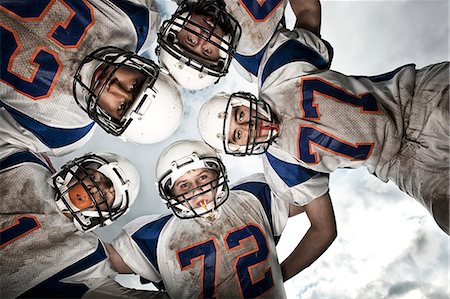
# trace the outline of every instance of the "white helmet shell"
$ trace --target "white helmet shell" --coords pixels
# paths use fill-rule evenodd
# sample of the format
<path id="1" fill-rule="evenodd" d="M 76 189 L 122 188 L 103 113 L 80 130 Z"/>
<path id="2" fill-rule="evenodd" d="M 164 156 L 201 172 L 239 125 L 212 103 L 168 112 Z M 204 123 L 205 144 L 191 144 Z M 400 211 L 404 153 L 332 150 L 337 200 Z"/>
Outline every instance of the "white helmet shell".
<path id="1" fill-rule="evenodd" d="M 201 136 L 203 140 L 218 151 L 237 156 L 254 155 L 263 154 L 271 143 L 273 138 L 278 134 L 279 127 L 271 110 L 269 105 L 263 100 L 258 100 L 253 94 L 246 92 L 237 92 L 230 95 L 225 93 L 218 93 L 203 104 L 198 114 L 197 125 Z M 256 141 L 256 135 L 248 133 L 246 145 L 239 145 L 231 143 L 229 137 L 230 125 L 232 118 L 233 109 L 240 106 L 244 106 L 255 113 L 251 112 L 250 117 L 251 121 L 248 124 L 248 132 L 252 131 L 256 132 L 259 125 L 259 121 L 262 120 L 269 122 L 272 126 L 268 135 L 264 140 Z M 254 125 L 254 128 L 249 128 Z"/>
<path id="2" fill-rule="evenodd" d="M 163 202 L 171 209 L 175 215 L 181 218 L 190 218 L 204 216 L 214 212 L 228 197 L 229 188 L 227 182 L 227 175 L 225 167 L 216 151 L 205 143 L 197 140 L 180 140 L 168 146 L 161 154 L 158 160 L 155 173 L 158 189 Z M 194 208 L 187 203 L 198 195 L 193 195 L 189 198 L 186 194 L 176 195 L 172 194 L 171 189 L 176 180 L 182 176 L 188 171 L 201 168 L 206 168 L 211 169 L 217 172 L 217 178 L 207 184 L 208 186 L 205 192 L 209 192 L 212 188 L 216 188 L 216 195 L 214 199 L 207 204 L 205 208 Z M 187 193 L 193 192 L 195 189 L 199 189 L 206 186 L 199 186 L 193 190 L 189 190 Z"/>
<path id="3" fill-rule="evenodd" d="M 138 172 L 132 163 L 126 158 L 116 154 L 108 153 L 89 153 L 85 155 L 68 162 L 62 166 L 61 170 L 53 175 L 48 182 L 57 190 L 56 205 L 64 212 L 69 212 L 73 217 L 74 225 L 81 231 L 88 232 L 98 227 L 108 225 L 121 216 L 127 213 L 134 202 L 139 192 L 140 186 L 140 180 Z M 108 204 L 106 199 L 101 195 L 103 200 L 108 207 L 105 209 L 101 209 L 92 194 L 82 181 L 87 177 L 86 169 L 90 169 L 98 171 L 111 181 L 115 194 L 112 204 Z M 92 202 L 88 208 L 79 210 L 72 202 L 69 196 L 69 192 L 78 186 L 82 186 L 89 195 Z"/>
<path id="4" fill-rule="evenodd" d="M 96 50 L 85 57 L 78 68 L 73 80 L 73 94 L 78 105 L 101 127 L 108 133 L 120 137 L 124 140 L 135 143 L 144 144 L 157 143 L 167 138 L 179 127 L 183 114 L 183 104 L 180 92 L 172 78 L 154 62 L 135 53 L 114 47 L 108 46 Z M 117 70 L 123 67 L 130 69 L 143 75 L 145 79 L 140 90 L 133 94 L 134 101 L 119 121 L 112 116 L 99 104 L 101 95 Z M 101 72 L 96 77 L 94 72 Z M 101 81 L 103 75 L 107 79 Z"/>
<path id="5" fill-rule="evenodd" d="M 159 54 L 158 57 L 162 67 L 166 68 L 176 83 L 182 87 L 193 90 L 199 90 L 213 85 L 219 80 L 219 76 L 213 76 L 205 72 L 195 69 L 191 66 L 186 64 L 184 57 L 177 58 L 173 56 L 167 51 L 161 47 L 158 51 Z"/>
<path id="6" fill-rule="evenodd" d="M 137 113 L 133 106 L 129 111 L 129 115 L 125 116 L 132 120 L 120 137 L 127 141 L 142 144 L 153 144 L 165 140 L 176 131 L 180 124 L 184 113 L 183 101 L 179 90 L 172 78 L 161 70 L 157 79 L 152 88 L 148 88 L 142 92 L 147 96 L 144 102 Z M 134 105 L 138 105 L 139 101 L 135 101 Z"/>
<path id="7" fill-rule="evenodd" d="M 185 88 L 196 90 L 205 88 L 218 82 L 220 78 L 226 75 L 227 73 L 241 35 L 241 29 L 239 24 L 233 16 L 227 12 L 224 0 L 213 0 L 191 1 L 185 0 L 180 3 L 177 9 L 170 19 L 163 22 L 158 33 L 158 46 L 156 51 L 161 66 L 167 69 L 170 74 L 179 85 Z M 181 47 L 177 38 L 178 34 L 181 30 L 185 30 L 211 44 L 218 48 L 220 57 L 216 60 L 209 60 Z M 191 20 L 193 14 L 208 16 L 213 24 L 212 28 L 220 27 L 223 31 L 223 36 L 218 34 L 215 29 L 203 26 Z"/>
<path id="8" fill-rule="evenodd" d="M 201 138 L 208 144 L 219 152 L 223 152 L 228 141 L 227 137 L 229 125 L 229 118 L 227 112 L 227 105 L 231 95 L 224 93 L 218 93 L 203 104 L 198 114 L 197 123 L 198 128 Z"/>

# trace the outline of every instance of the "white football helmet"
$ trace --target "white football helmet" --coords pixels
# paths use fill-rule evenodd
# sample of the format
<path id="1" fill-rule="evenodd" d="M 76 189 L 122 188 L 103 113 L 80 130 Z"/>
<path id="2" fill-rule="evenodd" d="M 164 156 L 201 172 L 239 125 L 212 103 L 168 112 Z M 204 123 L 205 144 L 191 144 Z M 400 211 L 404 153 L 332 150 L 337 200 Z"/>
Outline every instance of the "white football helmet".
<path id="1" fill-rule="evenodd" d="M 207 217 L 216 209 L 227 200 L 229 193 L 228 181 L 226 169 L 216 151 L 205 143 L 197 140 L 180 140 L 167 147 L 161 154 L 158 160 L 156 168 L 156 184 L 163 202 L 172 210 L 174 214 L 180 218 Z M 203 185 L 176 196 L 172 193 L 172 188 L 176 180 L 182 176 L 187 172 L 198 168 L 206 168 L 214 170 L 217 174 L 217 178 Z M 190 204 L 190 200 L 202 195 L 213 190 L 217 189 L 215 198 L 203 207 L 195 208 Z M 196 190 L 201 191 L 193 196 Z M 193 195 L 188 198 L 188 194 Z"/>
<path id="2" fill-rule="evenodd" d="M 142 144 L 157 143 L 167 138 L 175 132 L 181 122 L 184 110 L 181 95 L 174 81 L 168 74 L 152 61 L 139 56 L 132 52 L 128 52 L 114 47 L 104 47 L 88 55 L 81 63 L 76 73 L 73 83 L 73 94 L 78 105 L 97 123 L 108 133 L 121 138 L 126 141 Z M 110 116 L 99 104 L 100 95 L 108 85 L 114 74 L 122 65 L 144 74 L 147 79 L 143 83 L 140 91 L 136 92 L 135 99 L 121 119 L 117 120 Z M 100 72 L 98 76 L 94 75 Z"/>
<path id="3" fill-rule="evenodd" d="M 203 104 L 198 115 L 197 123 L 200 134 L 203 140 L 218 151 L 223 151 L 227 154 L 236 156 L 257 155 L 264 153 L 267 149 L 278 132 L 277 124 L 270 128 L 267 138 L 263 141 L 256 141 L 256 133 L 258 130 L 260 115 L 264 117 L 271 124 L 276 123 L 275 116 L 272 112 L 270 106 L 263 100 L 258 100 L 252 93 L 238 92 L 230 95 L 225 93 L 218 93 Z M 232 119 L 232 109 L 241 106 L 245 106 L 251 111 L 256 111 L 250 114 L 251 116 L 248 126 L 248 137 L 246 145 L 237 145 L 231 143 L 229 137 L 230 123 Z"/>
<path id="4" fill-rule="evenodd" d="M 170 74 L 180 86 L 189 89 L 203 89 L 216 83 L 223 76 L 227 74 L 233 55 L 236 50 L 237 44 L 241 35 L 241 28 L 237 21 L 226 11 L 226 7 L 223 0 L 209 0 L 193 1 L 186 0 L 181 3 L 176 11 L 169 20 L 164 21 L 158 33 L 158 46 L 156 50 L 161 66 L 167 69 Z M 181 28 L 210 43 L 218 48 L 220 56 L 218 60 L 214 61 L 204 59 L 186 50 L 178 43 L 177 35 Z M 191 21 L 192 13 L 211 17 L 211 23 L 215 26 L 219 26 L 224 31 L 225 35 L 221 37 L 216 34 L 211 30 Z M 198 28 L 199 33 L 185 26 L 188 24 L 192 28 Z"/>
<path id="5" fill-rule="evenodd" d="M 134 202 L 138 194 L 140 186 L 140 180 L 138 172 L 132 163 L 124 157 L 110 153 L 89 153 L 85 155 L 68 162 L 62 166 L 60 171 L 56 173 L 49 179 L 49 183 L 57 190 L 56 202 L 57 206 L 64 212 L 70 212 L 73 217 L 73 221 L 75 225 L 80 231 L 88 232 L 98 227 L 109 225 L 118 218 L 127 213 Z M 108 201 L 107 190 L 112 187 L 114 191 L 112 203 Z M 95 171 L 101 173 L 103 179 L 99 179 L 99 176 L 95 176 Z"/>

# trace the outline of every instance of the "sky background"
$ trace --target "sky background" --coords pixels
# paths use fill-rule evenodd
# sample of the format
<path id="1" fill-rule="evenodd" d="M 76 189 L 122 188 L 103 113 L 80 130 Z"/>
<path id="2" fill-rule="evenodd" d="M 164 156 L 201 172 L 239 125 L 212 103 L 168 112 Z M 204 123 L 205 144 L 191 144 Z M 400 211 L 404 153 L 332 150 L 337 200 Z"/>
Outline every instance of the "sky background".
<path id="1" fill-rule="evenodd" d="M 337 238 L 327 251 L 312 265 L 284 284 L 289 298 L 449 298 L 449 237 L 439 229 L 434 220 L 420 204 L 400 191 L 394 184 L 381 182 L 364 168 L 354 170 L 340 170 L 333 173 L 330 180 L 330 192 L 336 216 L 338 231 Z M 408 63 L 415 63 L 418 68 L 449 59 L 449 1 L 407 1 L 322 1 L 322 37 L 332 44 L 335 52 L 331 69 L 350 75 L 373 75 L 386 72 Z M 94 137 L 86 146 L 67 156 L 54 159 L 56 167 L 65 161 L 90 151 L 101 152 L 114 152 L 125 156 L 135 163 L 141 176 L 141 191 L 131 211 L 112 225 L 96 231 L 103 239 L 110 241 L 119 233 L 122 226 L 138 216 L 167 212 L 165 205 L 160 200 L 154 183 L 154 169 L 159 155 L 164 148 L 176 140 L 187 138 L 200 138 L 196 125 L 196 116 L 203 102 L 220 91 L 234 92 L 242 90 L 257 93 L 256 86 L 245 82 L 233 69 L 219 84 L 201 91 L 182 90 L 185 107 L 185 115 L 180 127 L 169 139 L 155 145 L 135 145 L 123 142 L 97 129 Z M 290 219 L 277 248 L 281 262 L 296 245 L 310 226 L 306 216 L 300 215 Z M 250 174 L 263 171 L 259 157 L 238 158 L 223 157 L 231 182 Z M 162 18 L 167 19 L 176 8 L 175 4 L 167 0 L 157 0 L 161 7 Z M 119 276 L 118 281 L 130 286 L 137 286 L 135 276 Z M 294 19 L 292 12 L 287 10 L 287 26 L 292 26 Z M 154 51 L 147 54 L 156 61 Z"/>

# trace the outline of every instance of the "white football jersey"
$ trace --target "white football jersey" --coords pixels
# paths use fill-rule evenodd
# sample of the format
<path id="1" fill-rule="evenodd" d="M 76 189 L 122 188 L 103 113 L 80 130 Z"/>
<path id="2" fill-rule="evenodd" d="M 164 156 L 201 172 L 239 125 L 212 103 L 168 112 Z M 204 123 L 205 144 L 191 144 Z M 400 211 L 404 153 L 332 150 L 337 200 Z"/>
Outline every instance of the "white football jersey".
<path id="1" fill-rule="evenodd" d="M 0 262 L 1 266 L 0 275 L 0 292 L 4 298 L 15 298 L 21 295 L 28 297 L 57 297 L 61 298 L 72 297 L 80 297 L 89 290 L 96 288 L 110 280 L 116 273 L 111 269 L 105 249 L 100 240 L 93 233 L 83 233 L 78 231 L 71 220 L 64 216 L 55 203 L 56 191 L 46 182 L 52 172 L 48 169 L 48 165 L 42 157 L 27 151 L 13 153 L 0 161 L 0 193 L 3 201 L 0 207 L 0 222 L 1 228 L 0 249 Z"/>
<path id="2" fill-rule="evenodd" d="M 75 101 L 73 95 L 73 79 L 79 65 L 86 55 L 104 46 L 114 46 L 141 54 L 147 50 L 154 39 L 160 22 L 160 16 L 154 6 L 153 0 L 102 0 L 64 1 L 2 1 L 0 12 L 0 32 L 2 42 L 0 68 L 0 139 L 7 139 L 18 147 L 29 148 L 52 155 L 60 155 L 74 150 L 87 142 L 79 140 L 91 138 L 94 123 Z M 16 130 L 15 134 L 7 130 Z"/>
<path id="3" fill-rule="evenodd" d="M 267 45 L 277 29 L 281 26 L 280 22 L 284 16 L 284 13 L 288 0 L 268 0 L 264 1 L 248 0 L 243 1 L 239 0 L 225 0 L 227 11 L 237 20 L 241 27 L 241 37 L 238 43 L 234 57 L 233 64 L 239 74 L 248 80 L 253 81 L 257 75 L 257 67 Z"/>
<path id="4" fill-rule="evenodd" d="M 287 221 L 289 206 L 285 201 L 273 197 L 271 191 L 260 174 L 239 182 L 231 189 L 229 198 L 216 211 L 216 217 L 214 221 L 203 218 L 181 219 L 171 214 L 159 216 L 146 216 L 136 219 L 125 226 L 123 231 L 113 242 L 113 246 L 136 274 L 161 286 L 163 285 L 171 298 L 213 298 L 253 298 L 257 297 L 278 298 L 285 298 L 282 275 L 276 251 L 275 245 Z"/>
<path id="5" fill-rule="evenodd" d="M 273 47 L 264 55 L 260 69 L 259 85 L 261 90 L 259 96 L 269 104 L 279 119 L 281 126 L 279 135 L 270 147 L 264 159 L 266 174 L 275 178 L 268 177 L 268 181 L 285 182 L 285 187 L 280 190 L 273 189 L 276 194 L 284 194 L 287 187 L 300 188 L 295 184 L 303 184 L 300 179 L 296 182 L 289 182 L 290 177 L 277 159 L 283 160 L 282 156 L 292 156 L 287 162 L 293 162 L 298 168 L 302 166 L 320 173 L 329 173 L 339 168 L 356 168 L 364 165 L 372 173 L 385 182 L 389 179 L 390 164 L 402 145 L 405 130 L 409 124 L 411 106 L 423 104 L 427 99 L 422 100 L 423 90 L 436 90 L 437 95 L 448 86 L 448 73 L 446 80 L 442 75 L 436 76 L 438 71 L 444 74 L 449 69 L 444 66 L 431 67 L 426 77 L 422 77 L 416 81 L 416 72 L 415 65 L 406 65 L 388 73 L 376 76 L 347 76 L 335 71 L 328 70 L 320 71 L 319 65 L 325 61 L 319 56 L 309 62 L 292 58 L 295 54 L 285 56 L 284 48 L 288 42 L 278 43 L 279 47 Z M 327 189 L 328 181 L 323 179 L 324 175 L 311 175 L 309 180 L 322 180 L 315 183 L 308 180 L 304 181 L 313 186 L 314 197 Z M 300 199 L 304 205 L 316 197 Z M 310 196 L 307 191 L 302 196 Z M 282 40 L 286 38 L 280 35 Z"/>

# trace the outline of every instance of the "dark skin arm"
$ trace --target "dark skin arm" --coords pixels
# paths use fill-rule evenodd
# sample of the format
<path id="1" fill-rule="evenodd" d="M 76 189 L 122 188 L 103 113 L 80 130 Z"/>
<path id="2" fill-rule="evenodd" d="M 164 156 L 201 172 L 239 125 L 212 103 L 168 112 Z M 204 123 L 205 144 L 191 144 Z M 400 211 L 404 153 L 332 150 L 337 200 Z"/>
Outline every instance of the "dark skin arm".
<path id="1" fill-rule="evenodd" d="M 293 11 L 296 17 L 295 28 L 301 28 L 306 29 L 314 33 L 318 36 L 320 36 L 321 18 L 321 5 L 319 0 L 290 0 L 290 4 Z"/>
<path id="2" fill-rule="evenodd" d="M 303 207 L 297 206 L 290 206 L 289 216 L 293 216 L 305 211 L 311 224 L 310 227 L 298 245 L 286 259 L 281 263 L 281 267 L 284 281 L 286 281 L 294 276 L 309 266 L 322 255 L 335 239 L 337 235 L 334 213 L 329 194 L 328 193 L 318 198 L 317 198 L 307 205 Z"/>

